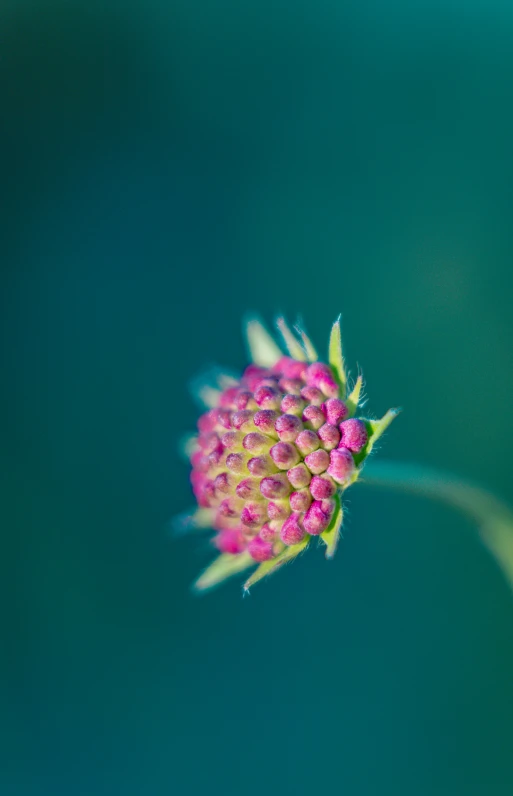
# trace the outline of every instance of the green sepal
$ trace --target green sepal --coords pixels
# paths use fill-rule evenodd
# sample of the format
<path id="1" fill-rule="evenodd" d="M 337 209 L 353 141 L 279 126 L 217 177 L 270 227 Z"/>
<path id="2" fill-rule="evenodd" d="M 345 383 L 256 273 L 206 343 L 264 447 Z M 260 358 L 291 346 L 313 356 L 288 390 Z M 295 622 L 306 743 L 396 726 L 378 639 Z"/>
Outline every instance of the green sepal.
<path id="1" fill-rule="evenodd" d="M 329 345 L 329 366 L 333 369 L 335 378 L 341 390 L 341 398 L 345 399 L 347 380 L 342 350 L 341 329 L 340 316 L 334 324 L 331 331 Z"/>
<path id="2" fill-rule="evenodd" d="M 304 540 L 298 544 L 287 547 L 279 554 L 274 559 L 261 563 L 244 585 L 244 591 L 249 591 L 250 587 L 266 576 L 272 573 L 289 561 L 293 559 L 307 547 L 310 540 L 310 536 L 306 536 Z"/>
<path id="3" fill-rule="evenodd" d="M 350 394 L 346 400 L 346 405 L 348 409 L 348 416 L 349 418 L 354 416 L 357 410 L 360 398 L 362 388 L 363 384 L 363 379 L 362 375 L 359 375 L 355 384 Z"/>
<path id="4" fill-rule="evenodd" d="M 236 555 L 225 553 L 218 556 L 205 570 L 193 585 L 193 590 L 203 592 L 211 589 L 231 577 L 256 564 L 247 551 Z"/>
<path id="5" fill-rule="evenodd" d="M 326 550 L 325 555 L 326 559 L 330 559 L 334 557 L 340 536 L 340 532 L 343 520 L 343 510 L 341 498 L 339 493 L 337 493 L 334 499 L 336 503 L 336 507 L 329 526 L 320 536 L 322 540 L 326 545 Z"/>
<path id="6" fill-rule="evenodd" d="M 221 396 L 221 391 L 218 390 L 208 385 L 203 385 L 205 386 L 200 387 L 197 394 L 199 398 L 206 407 L 210 409 L 214 408 L 219 405 L 219 403 Z"/>
<path id="7" fill-rule="evenodd" d="M 366 425 L 369 436 L 368 442 L 362 451 L 354 457 L 357 465 L 364 461 L 371 451 L 375 443 L 385 431 L 398 414 L 402 410 L 398 408 L 394 408 L 387 411 L 387 413 L 379 420 L 361 418 Z"/>
<path id="8" fill-rule="evenodd" d="M 300 361 L 306 361 L 307 358 L 304 349 L 291 330 L 283 317 L 279 317 L 276 322 L 279 330 L 283 338 L 286 347 L 290 356 L 294 359 Z"/>
<path id="9" fill-rule="evenodd" d="M 246 333 L 249 350 L 252 361 L 257 365 L 261 367 L 272 367 L 282 356 L 282 351 L 268 332 L 259 320 L 255 318 L 249 318 L 246 323 Z"/>
<path id="10" fill-rule="evenodd" d="M 316 350 L 311 340 L 304 330 L 297 326 L 295 328 L 297 332 L 301 337 L 304 350 L 306 354 L 307 360 L 310 362 L 314 362 L 318 360 L 318 355 Z"/>

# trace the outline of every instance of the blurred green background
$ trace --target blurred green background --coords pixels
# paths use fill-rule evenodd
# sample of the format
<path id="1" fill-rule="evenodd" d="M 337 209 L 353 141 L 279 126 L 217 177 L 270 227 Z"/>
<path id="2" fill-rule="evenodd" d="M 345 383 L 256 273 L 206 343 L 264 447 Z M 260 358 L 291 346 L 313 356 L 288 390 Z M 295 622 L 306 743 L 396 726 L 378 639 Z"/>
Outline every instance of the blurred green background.
<path id="1" fill-rule="evenodd" d="M 326 344 L 331 323 L 342 310 L 346 351 L 354 373 L 362 365 L 372 413 L 404 406 L 378 455 L 447 467 L 513 500 L 511 481 L 513 371 L 513 9 L 510 2 L 338 2 L 149 0 L 138 2 L 2 2 L 0 13 L 1 306 L 3 499 L 1 578 L 0 792 L 3 796 L 293 794 L 504 796 L 513 792 L 513 597 L 468 522 L 442 506 L 361 486 L 350 492 L 343 544 L 331 564 L 316 549 L 241 599 L 240 583 L 232 582 L 203 599 L 192 596 L 188 586 L 212 555 L 206 538 L 171 538 L 167 520 L 191 506 L 187 464 L 176 454 L 180 437 L 196 423 L 188 385 L 197 373 L 215 363 L 244 368 L 241 316 L 252 309 L 270 322 L 277 312 L 301 316 L 319 348 Z"/>

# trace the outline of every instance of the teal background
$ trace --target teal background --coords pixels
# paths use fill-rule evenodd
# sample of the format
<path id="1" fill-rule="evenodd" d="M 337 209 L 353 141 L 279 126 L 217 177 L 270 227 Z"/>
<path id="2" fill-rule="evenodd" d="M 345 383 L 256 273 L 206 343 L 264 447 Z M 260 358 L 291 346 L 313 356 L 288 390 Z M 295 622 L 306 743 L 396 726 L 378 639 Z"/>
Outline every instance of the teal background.
<path id="1" fill-rule="evenodd" d="M 364 369 L 371 412 L 404 406 L 378 455 L 441 466 L 478 481 L 511 502 L 513 326 L 513 10 L 510 2 L 339 2 L 147 0 L 143 3 L 4 2 L 0 9 L 1 325 L 3 518 L 1 522 L 0 791 L 3 796 L 292 794 L 504 796 L 513 792 L 513 598 L 469 523 L 443 506 L 362 486 L 350 491 L 343 544 L 331 564 L 316 549 L 242 598 L 235 581 L 200 599 L 188 587 L 212 554 L 204 537 L 172 538 L 167 521 L 191 506 L 187 466 L 177 453 L 180 437 L 196 423 L 188 385 L 199 372 L 215 363 L 241 370 L 246 362 L 240 319 L 250 309 L 271 322 L 276 313 L 301 314 L 319 349 L 326 345 L 331 322 L 342 311 L 347 358 Z"/>

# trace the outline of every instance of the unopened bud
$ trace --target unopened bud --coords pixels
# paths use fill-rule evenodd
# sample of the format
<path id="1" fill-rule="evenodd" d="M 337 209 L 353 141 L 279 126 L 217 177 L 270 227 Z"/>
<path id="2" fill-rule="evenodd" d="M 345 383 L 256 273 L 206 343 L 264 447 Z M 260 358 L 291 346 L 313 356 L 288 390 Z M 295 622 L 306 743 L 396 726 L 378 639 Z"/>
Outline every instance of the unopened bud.
<path id="1" fill-rule="evenodd" d="M 329 451 L 337 447 L 340 440 L 340 433 L 337 427 L 326 422 L 317 432 L 320 439 L 325 450 Z"/>
<path id="2" fill-rule="evenodd" d="M 287 470 L 296 465 L 300 459 L 299 453 L 292 443 L 279 442 L 270 449 L 270 455 L 278 468 L 281 470 Z"/>
<path id="3" fill-rule="evenodd" d="M 346 448 L 341 448 L 331 451 L 330 458 L 330 464 L 327 470 L 328 474 L 333 478 L 336 483 L 342 485 L 352 476 L 355 468 L 354 461 L 350 451 Z"/>
<path id="4" fill-rule="evenodd" d="M 310 405 L 304 409 L 303 414 L 303 420 L 307 426 L 316 430 L 320 428 L 326 421 L 324 414 L 320 408 L 316 406 Z"/>
<path id="5" fill-rule="evenodd" d="M 298 491 L 292 492 L 289 498 L 291 509 L 296 512 L 305 512 L 309 507 L 312 502 L 312 496 L 308 488 L 303 489 Z"/>
<path id="6" fill-rule="evenodd" d="M 260 491 L 263 496 L 271 500 L 286 498 L 290 492 L 290 484 L 285 473 L 279 473 L 277 474 L 263 478 L 260 483 Z"/>
<path id="7" fill-rule="evenodd" d="M 283 414 L 276 419 L 275 428 L 280 440 L 284 442 L 293 442 L 303 428 L 303 423 L 299 418 L 291 414 Z"/>
<path id="8" fill-rule="evenodd" d="M 326 471 L 330 463 L 330 456 L 325 450 L 320 449 L 309 454 L 305 457 L 305 463 L 310 471 L 315 474 L 319 474 Z"/>
<path id="9" fill-rule="evenodd" d="M 364 422 L 360 419 L 352 418 L 341 423 L 339 427 L 341 434 L 341 440 L 340 445 L 345 447 L 355 453 L 360 453 L 367 443 L 368 439 L 368 433 Z"/>
<path id="10" fill-rule="evenodd" d="M 306 534 L 305 530 L 300 523 L 300 515 L 297 513 L 293 513 L 284 523 L 281 530 L 280 535 L 281 540 L 288 546 L 297 544 L 302 541 Z"/>
<path id="11" fill-rule="evenodd" d="M 305 465 L 302 463 L 288 470 L 287 475 L 289 482 L 296 489 L 300 489 L 309 485 L 312 475 Z"/>
<path id="12" fill-rule="evenodd" d="M 318 500 L 314 501 L 306 513 L 303 520 L 303 524 L 308 533 L 312 535 L 318 535 L 327 529 L 333 515 L 335 507 L 335 500 L 327 499 L 329 500 Z"/>
<path id="13" fill-rule="evenodd" d="M 309 490 L 314 499 L 321 500 L 331 498 L 336 493 L 337 487 L 335 483 L 331 477 L 325 474 L 314 476 L 310 484 Z"/>

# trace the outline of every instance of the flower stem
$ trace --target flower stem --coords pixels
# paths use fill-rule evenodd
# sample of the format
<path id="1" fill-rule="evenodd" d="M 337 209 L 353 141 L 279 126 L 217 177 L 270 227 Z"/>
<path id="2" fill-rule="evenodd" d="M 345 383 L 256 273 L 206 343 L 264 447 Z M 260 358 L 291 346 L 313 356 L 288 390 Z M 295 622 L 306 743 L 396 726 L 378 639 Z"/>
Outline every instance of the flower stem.
<path id="1" fill-rule="evenodd" d="M 459 510 L 478 524 L 482 541 L 497 562 L 510 586 L 513 591 L 513 512 L 510 507 L 492 494 L 480 487 L 462 480 L 452 474 L 415 464 L 387 461 L 380 460 L 367 463 L 364 470 L 364 477 L 358 482 L 415 493 L 444 502 Z"/>

